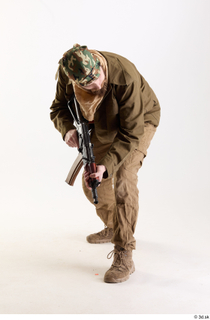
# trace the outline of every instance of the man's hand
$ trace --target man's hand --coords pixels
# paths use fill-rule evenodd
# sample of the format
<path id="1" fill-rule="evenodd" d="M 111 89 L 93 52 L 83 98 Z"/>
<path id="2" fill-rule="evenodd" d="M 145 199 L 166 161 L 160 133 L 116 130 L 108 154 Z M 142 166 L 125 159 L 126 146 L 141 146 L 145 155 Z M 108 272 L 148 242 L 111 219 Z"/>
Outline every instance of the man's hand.
<path id="1" fill-rule="evenodd" d="M 97 172 L 95 173 L 90 174 L 90 173 L 85 170 L 84 173 L 84 178 L 86 186 L 90 191 L 92 189 L 89 186 L 89 180 L 90 178 L 94 178 L 98 180 L 100 182 L 101 182 L 103 177 L 103 173 L 106 171 L 106 167 L 103 165 L 97 165 L 96 168 Z"/>
<path id="2" fill-rule="evenodd" d="M 79 148 L 79 144 L 78 140 L 77 133 L 76 129 L 71 129 L 73 130 L 69 130 L 66 134 L 65 137 L 65 141 L 67 145 L 74 148 L 75 147 Z"/>

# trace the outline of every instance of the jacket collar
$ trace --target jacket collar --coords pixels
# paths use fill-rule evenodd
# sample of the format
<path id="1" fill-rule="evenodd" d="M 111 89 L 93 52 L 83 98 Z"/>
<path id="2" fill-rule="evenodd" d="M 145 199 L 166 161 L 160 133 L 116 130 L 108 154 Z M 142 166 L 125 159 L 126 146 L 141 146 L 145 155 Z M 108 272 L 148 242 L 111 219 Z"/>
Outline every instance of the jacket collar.
<path id="1" fill-rule="evenodd" d="M 108 69 L 108 82 L 109 84 L 120 85 L 129 85 L 132 81 L 131 77 L 126 71 L 119 59 L 116 55 L 108 52 L 100 51 L 100 53 L 104 56 L 107 61 Z"/>

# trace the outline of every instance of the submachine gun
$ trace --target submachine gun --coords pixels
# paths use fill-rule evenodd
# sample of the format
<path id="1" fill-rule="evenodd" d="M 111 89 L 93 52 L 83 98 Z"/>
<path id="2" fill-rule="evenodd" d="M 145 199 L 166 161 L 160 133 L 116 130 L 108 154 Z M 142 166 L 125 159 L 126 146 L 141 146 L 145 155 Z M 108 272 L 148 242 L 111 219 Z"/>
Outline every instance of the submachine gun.
<path id="1" fill-rule="evenodd" d="M 78 147 L 79 154 L 71 168 L 69 173 L 66 179 L 66 181 L 69 185 L 73 186 L 75 180 L 82 166 L 84 166 L 85 170 L 91 174 L 96 172 L 95 158 L 93 154 L 93 145 L 90 140 L 90 131 L 88 127 L 88 121 L 84 118 L 78 105 L 74 95 L 67 103 L 67 105 L 73 118 L 75 127 L 77 131 L 79 144 L 79 149 Z M 98 197 L 96 189 L 100 183 L 97 179 L 89 178 L 89 186 L 91 187 L 94 204 L 98 204 Z M 74 100 L 75 110 L 76 110 L 76 114 L 71 106 L 72 100 Z"/>

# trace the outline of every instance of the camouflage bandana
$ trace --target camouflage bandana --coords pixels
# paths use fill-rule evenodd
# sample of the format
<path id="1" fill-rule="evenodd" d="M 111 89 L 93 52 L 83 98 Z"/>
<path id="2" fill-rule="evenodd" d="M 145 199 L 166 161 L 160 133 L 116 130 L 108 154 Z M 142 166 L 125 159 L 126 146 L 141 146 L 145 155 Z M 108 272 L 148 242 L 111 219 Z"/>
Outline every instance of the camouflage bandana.
<path id="1" fill-rule="evenodd" d="M 68 78 L 83 86 L 89 85 L 90 84 L 97 79 L 100 75 L 100 63 L 98 59 L 93 55 L 91 53 L 88 49 L 87 46 L 81 46 L 77 44 L 75 44 L 72 49 L 71 49 L 64 53 L 63 57 L 59 62 Z"/>

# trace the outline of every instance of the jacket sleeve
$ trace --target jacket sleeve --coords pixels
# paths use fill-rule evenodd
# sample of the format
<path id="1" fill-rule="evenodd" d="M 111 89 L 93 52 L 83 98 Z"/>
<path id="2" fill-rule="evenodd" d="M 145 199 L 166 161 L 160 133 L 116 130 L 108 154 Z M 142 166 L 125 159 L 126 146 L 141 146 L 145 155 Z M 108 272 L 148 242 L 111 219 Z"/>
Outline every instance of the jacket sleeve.
<path id="1" fill-rule="evenodd" d="M 67 105 L 67 102 L 71 97 L 73 93 L 73 89 L 72 85 L 68 85 L 68 93 L 67 95 L 66 90 L 67 78 L 63 72 L 60 67 L 59 72 L 59 76 L 57 84 L 56 93 L 55 98 L 50 108 L 51 112 L 50 113 L 50 118 L 53 122 L 55 127 L 61 134 L 63 139 L 65 138 L 65 134 L 70 130 L 75 128 L 73 124 L 73 120 Z"/>
<path id="2" fill-rule="evenodd" d="M 119 116 L 119 129 L 111 146 L 107 154 L 101 160 L 98 164 L 103 164 L 107 170 L 107 174 L 103 177 L 112 177 L 113 173 L 116 172 L 121 165 L 134 149 L 138 147 L 139 141 L 144 132 L 144 116 L 142 96 L 140 90 L 138 81 L 137 81 L 125 86 L 116 86 L 116 93 L 118 98 Z"/>

